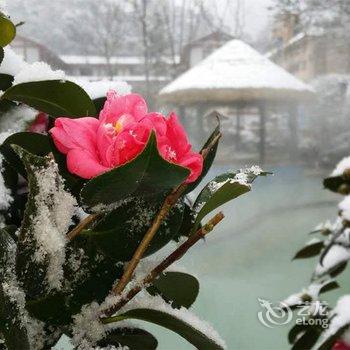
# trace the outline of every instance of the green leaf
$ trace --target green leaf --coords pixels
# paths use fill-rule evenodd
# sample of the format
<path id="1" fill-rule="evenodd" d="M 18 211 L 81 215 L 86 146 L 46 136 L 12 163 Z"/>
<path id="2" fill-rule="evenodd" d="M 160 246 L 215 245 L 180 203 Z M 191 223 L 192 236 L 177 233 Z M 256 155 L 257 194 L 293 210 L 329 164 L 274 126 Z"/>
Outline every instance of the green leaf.
<path id="1" fill-rule="evenodd" d="M 348 262 L 340 262 L 340 263 L 333 267 L 332 268 L 329 272 L 329 275 L 334 278 L 340 274 L 346 269 Z"/>
<path id="2" fill-rule="evenodd" d="M 198 212 L 193 228 L 193 232 L 197 229 L 202 219 L 208 214 L 222 205 L 250 191 L 251 189 L 251 183 L 259 176 L 265 176 L 270 173 L 263 172 L 256 176 L 252 171 L 247 170 L 245 171 L 246 183 L 242 183 L 236 179 L 237 173 L 230 173 L 232 172 L 225 173 L 216 177 L 206 185 L 200 193 L 192 207 Z"/>
<path id="3" fill-rule="evenodd" d="M 340 287 L 338 283 L 336 281 L 332 280 L 323 284 L 319 292 L 319 294 L 324 293 L 331 291 Z"/>
<path id="4" fill-rule="evenodd" d="M 12 75 L 5 74 L 1 74 L 0 72 L 0 89 L 1 91 L 5 91 L 12 86 L 13 80 L 14 79 Z M 6 100 L 1 100 L 0 98 L 0 112 L 2 112 L 4 113 L 11 109 L 16 107 L 16 104 L 13 102 Z M 1 50 L 3 50 L 4 49 L 0 48 L 0 62 L 1 60 Z"/>
<path id="5" fill-rule="evenodd" d="M 52 160 L 47 157 L 39 157 L 28 152 L 16 144 L 13 148 L 21 159 L 25 167 L 27 174 L 29 192 L 23 219 L 19 234 L 18 246 L 16 264 L 16 271 L 18 278 L 22 285 L 29 299 L 38 298 L 47 294 L 49 290 L 46 276 L 48 267 L 47 258 L 43 261 L 38 261 L 32 258 L 40 245 L 35 237 L 34 232 L 35 218 L 38 212 L 36 197 L 39 192 L 39 180 L 36 175 L 37 171 L 48 167 Z M 44 205 L 50 206 L 50 197 Z"/>
<path id="6" fill-rule="evenodd" d="M 324 179 L 323 184 L 325 188 L 333 192 L 339 193 L 345 195 L 346 195 L 350 194 L 350 180 L 349 176 L 345 176 L 339 175 L 341 176 L 335 176 L 329 177 Z"/>
<path id="7" fill-rule="evenodd" d="M 200 183 L 207 174 L 210 169 L 212 165 L 216 155 L 219 142 L 219 139 L 211 149 L 210 149 L 208 154 L 203 164 L 203 169 L 201 174 L 196 181 L 188 185 L 188 186 L 185 193 L 188 193 L 195 189 Z M 218 124 L 217 126 L 201 149 L 201 152 L 208 147 L 211 142 L 220 134 L 220 124 L 218 119 Z"/>
<path id="8" fill-rule="evenodd" d="M 8 45 L 14 38 L 16 34 L 16 28 L 12 21 L 2 13 L 0 11 L 0 47 L 4 47 Z"/>
<path id="9" fill-rule="evenodd" d="M 192 230 L 194 219 L 196 215 L 195 211 L 193 211 L 191 207 L 185 203 L 184 204 L 184 208 L 182 224 L 177 233 L 173 238 L 174 241 L 179 242 L 179 241 L 183 236 L 188 237 L 192 232 Z"/>
<path id="10" fill-rule="evenodd" d="M 157 203 L 153 203 L 139 199 L 130 201 L 109 213 L 102 219 L 97 224 L 93 229 L 84 231 L 82 235 L 90 239 L 101 251 L 105 255 L 111 258 L 115 261 L 129 261 L 140 243 L 151 224 L 160 207 L 164 201 L 163 195 Z M 153 240 L 151 242 L 144 256 L 152 254 L 160 249 L 168 243 L 177 234 L 182 222 L 183 209 L 178 206 L 172 209 L 167 218 L 162 224 Z"/>
<path id="11" fill-rule="evenodd" d="M 198 349 L 213 350 L 223 350 L 222 346 L 218 344 L 206 334 L 192 325 L 168 312 L 144 308 L 139 309 L 135 309 L 125 312 L 124 314 L 109 318 L 105 320 L 105 323 L 110 323 L 127 319 L 137 319 L 153 323 L 166 328 L 180 335 Z"/>
<path id="12" fill-rule="evenodd" d="M 169 271 L 164 273 L 156 280 L 152 284 L 147 290 L 151 295 L 160 295 L 165 301 L 169 303 L 175 308 L 181 308 L 181 306 L 188 308 L 194 303 L 198 295 L 199 291 L 199 283 L 197 279 L 191 275 L 186 273 Z"/>
<path id="13" fill-rule="evenodd" d="M 166 193 L 183 182 L 189 174 L 189 170 L 169 162 L 163 159 L 158 152 L 156 138 L 154 132 L 152 132 L 145 148 L 136 158 L 122 166 L 116 168 L 112 170 L 94 178 L 85 184 L 81 192 L 82 202 L 89 207 L 93 207 L 101 204 L 108 205 L 133 196 L 136 192 L 138 197 L 155 197 Z"/>
<path id="14" fill-rule="evenodd" d="M 13 83 L 14 77 L 12 75 L 0 73 L 0 90 L 4 91 L 11 87 L 12 83 Z M 0 62 L 1 60 L 1 54 L 0 56 Z"/>
<path id="15" fill-rule="evenodd" d="M 322 241 L 315 241 L 315 242 L 308 244 L 296 253 L 293 259 L 303 259 L 313 257 L 319 255 L 322 250 L 324 247 L 324 242 Z"/>
<path id="16" fill-rule="evenodd" d="M 94 98 L 93 102 L 95 106 L 97 113 L 98 115 L 103 108 L 106 100 L 106 97 L 100 97 L 95 99 Z"/>
<path id="17" fill-rule="evenodd" d="M 113 345 L 118 348 L 119 346 L 126 347 L 133 350 L 155 350 L 158 345 L 158 341 L 153 335 L 146 331 L 141 329 L 135 328 L 125 328 L 121 329 L 116 329 L 109 332 L 107 336 L 96 344 L 100 347 L 108 347 L 108 345 Z"/>
<path id="18" fill-rule="evenodd" d="M 40 156 L 44 156 L 51 152 L 49 140 L 47 136 L 41 134 L 28 132 L 20 132 L 11 135 L 6 139 L 0 147 L 0 151 L 6 160 L 13 168 L 16 171 L 26 178 L 27 177 L 25 168 L 20 158 L 16 152 L 12 149 L 11 145 L 16 145 L 21 147 L 21 148 L 34 155 Z"/>
<path id="19" fill-rule="evenodd" d="M 290 330 L 288 334 L 288 340 L 290 344 L 294 344 L 300 335 L 305 332 L 308 327 L 308 326 L 301 324 L 295 324 Z"/>
<path id="20" fill-rule="evenodd" d="M 38 298 L 34 300 L 30 300 L 26 302 L 26 307 L 29 313 L 36 318 L 42 321 L 51 325 L 62 325 L 70 323 L 72 321 L 71 316 L 68 311 L 65 304 L 65 295 L 62 293 L 54 293 L 56 294 L 51 294 L 44 297 Z"/>
<path id="21" fill-rule="evenodd" d="M 317 341 L 320 336 L 320 331 L 319 331 L 314 327 L 308 327 L 304 334 L 297 339 L 294 344 L 292 348 L 292 350 L 301 350 L 310 349 L 315 345 Z"/>
<path id="22" fill-rule="evenodd" d="M 92 101 L 88 95 L 81 87 L 74 83 L 69 81 L 53 80 L 44 81 L 28 82 L 15 85 L 8 89 L 0 99 L 4 99 L 21 102 L 42 112 L 47 113 L 54 117 L 64 116 L 67 117 L 77 117 L 92 116 L 96 115 L 96 110 Z"/>
<path id="23" fill-rule="evenodd" d="M 21 311 L 19 305 L 14 300 L 13 295 L 9 295 L 6 291 L 3 286 L 8 279 L 12 280 L 15 276 L 15 253 L 16 249 L 14 241 L 8 233 L 6 228 L 0 230 L 0 285 L 0 330 L 6 341 L 7 350 L 19 350 L 17 349 L 29 350 L 30 348 L 29 342 L 26 329 L 23 325 Z"/>
<path id="24" fill-rule="evenodd" d="M 69 172 L 67 165 L 67 157 L 57 149 L 50 134 L 49 138 L 49 142 L 51 149 L 52 153 L 59 168 L 60 175 L 65 179 L 65 185 L 74 196 L 79 199 L 80 197 L 80 192 L 83 186 L 87 181 Z"/>

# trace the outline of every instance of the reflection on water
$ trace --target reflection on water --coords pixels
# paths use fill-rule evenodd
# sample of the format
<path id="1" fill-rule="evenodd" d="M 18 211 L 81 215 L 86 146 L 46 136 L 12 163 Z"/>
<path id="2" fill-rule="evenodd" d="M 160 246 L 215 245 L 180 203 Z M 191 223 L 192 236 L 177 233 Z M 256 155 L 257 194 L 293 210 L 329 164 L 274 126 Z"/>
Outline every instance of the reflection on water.
<path id="1" fill-rule="evenodd" d="M 276 302 L 306 285 L 315 260 L 291 262 L 291 258 L 297 249 L 303 245 L 307 238 L 307 232 L 326 218 L 333 218 L 336 214 L 336 206 L 337 196 L 322 189 L 321 176 L 307 175 L 303 169 L 296 167 L 280 167 L 272 170 L 274 175 L 267 178 L 260 178 L 254 183 L 253 191 L 225 206 L 224 211 L 227 217 L 209 237 L 192 250 L 192 254 L 185 257 L 182 261 L 189 271 L 199 276 L 201 284 L 200 295 L 194 307 L 195 312 L 202 318 L 210 321 L 226 341 L 229 349 L 245 350 L 278 350 L 291 348 L 287 345 L 286 334 L 290 326 L 268 329 L 258 322 L 257 315 L 259 308 L 258 297 Z M 160 339 L 159 349 L 166 350 L 192 349 L 193 347 L 176 335 L 159 327 L 139 322 L 143 326 L 153 332 Z M 208 178 L 227 169 L 218 166 Z M 337 292 L 332 292 L 330 296 L 335 298 Z"/>

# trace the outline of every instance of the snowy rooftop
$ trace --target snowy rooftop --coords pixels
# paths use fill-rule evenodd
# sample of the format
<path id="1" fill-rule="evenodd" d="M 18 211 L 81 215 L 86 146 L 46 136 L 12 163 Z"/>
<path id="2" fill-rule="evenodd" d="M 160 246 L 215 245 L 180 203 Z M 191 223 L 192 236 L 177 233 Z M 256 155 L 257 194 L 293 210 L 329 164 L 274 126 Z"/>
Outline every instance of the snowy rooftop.
<path id="1" fill-rule="evenodd" d="M 276 100 L 285 100 L 306 99 L 311 97 L 314 93 L 312 88 L 295 77 L 259 53 L 249 45 L 237 39 L 230 41 L 165 87 L 160 92 L 161 99 L 171 102 L 194 102 L 206 100 L 224 102 L 242 100 L 257 100 L 261 99 Z"/>
<path id="2" fill-rule="evenodd" d="M 75 65 L 87 65 L 85 64 L 94 65 L 107 65 L 107 59 L 105 56 L 87 55 L 60 55 L 60 59 L 63 60 L 66 64 Z M 128 65 L 144 65 L 144 60 L 143 56 L 112 56 L 109 61 L 109 64 Z M 166 63 L 171 64 L 172 62 L 170 57 L 163 57 L 162 60 Z M 179 57 L 175 57 L 175 60 L 178 64 L 179 60 Z"/>
<path id="3" fill-rule="evenodd" d="M 87 56 L 79 55 L 61 55 L 60 57 L 65 63 L 70 64 L 97 64 L 95 65 L 103 64 L 107 64 L 107 60 L 106 57 L 102 56 L 91 55 Z M 119 64 L 138 65 L 143 63 L 143 58 L 138 56 L 115 56 L 110 58 L 110 64 Z"/>

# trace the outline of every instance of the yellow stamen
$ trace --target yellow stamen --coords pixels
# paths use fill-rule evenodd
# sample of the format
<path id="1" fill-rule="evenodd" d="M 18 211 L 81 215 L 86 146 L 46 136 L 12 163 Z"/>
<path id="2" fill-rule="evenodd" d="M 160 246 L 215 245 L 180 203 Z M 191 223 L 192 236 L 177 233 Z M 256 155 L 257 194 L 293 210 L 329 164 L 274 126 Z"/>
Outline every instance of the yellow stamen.
<path id="1" fill-rule="evenodd" d="M 121 132 L 123 128 L 123 125 L 121 121 L 117 121 L 114 126 L 114 128 L 116 132 L 117 133 Z"/>

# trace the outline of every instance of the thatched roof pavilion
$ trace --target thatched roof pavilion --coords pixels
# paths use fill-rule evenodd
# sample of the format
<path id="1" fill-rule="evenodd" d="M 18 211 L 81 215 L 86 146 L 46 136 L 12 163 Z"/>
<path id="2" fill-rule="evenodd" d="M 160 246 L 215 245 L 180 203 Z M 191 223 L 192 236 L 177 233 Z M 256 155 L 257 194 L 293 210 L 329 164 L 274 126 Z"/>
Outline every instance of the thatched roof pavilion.
<path id="1" fill-rule="evenodd" d="M 296 113 L 294 106 L 313 98 L 314 92 L 312 88 L 289 73 L 274 63 L 247 44 L 240 40 L 235 39 L 228 42 L 205 59 L 163 88 L 158 95 L 161 102 L 177 104 L 182 107 L 203 103 L 215 105 L 255 105 L 260 111 L 260 158 L 263 163 L 265 155 L 265 134 L 266 104 L 271 103 L 285 105 L 292 114 Z M 291 115 L 292 119 L 296 119 L 296 115 Z M 291 124 L 291 128 L 297 128 L 292 125 L 295 121 Z"/>

